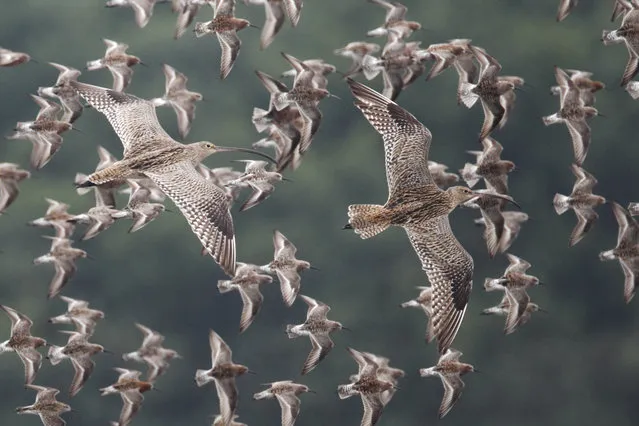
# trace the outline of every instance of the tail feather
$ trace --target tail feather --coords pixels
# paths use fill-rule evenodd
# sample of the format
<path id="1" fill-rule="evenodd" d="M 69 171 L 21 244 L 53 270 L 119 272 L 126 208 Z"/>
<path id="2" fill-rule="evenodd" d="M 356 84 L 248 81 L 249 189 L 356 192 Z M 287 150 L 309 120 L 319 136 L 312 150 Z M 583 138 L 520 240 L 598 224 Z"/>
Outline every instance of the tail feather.
<path id="1" fill-rule="evenodd" d="M 83 195 L 91 191 L 91 188 L 85 187 L 80 187 L 78 186 L 82 184 L 88 180 L 88 176 L 84 174 L 80 173 L 77 173 L 75 177 L 74 184 L 75 182 L 76 187 L 76 191 L 79 195 Z"/>
<path id="2" fill-rule="evenodd" d="M 286 327 L 286 332 L 287 334 L 289 339 L 291 339 L 299 337 L 298 334 L 292 332 L 292 330 L 294 327 L 294 325 L 288 324 Z"/>
<path id="3" fill-rule="evenodd" d="M 379 74 L 383 67 L 380 63 L 381 61 L 373 56 L 369 55 L 365 55 L 362 61 L 362 71 L 364 75 L 367 80 L 371 80 L 375 78 Z"/>
<path id="4" fill-rule="evenodd" d="M 461 82 L 459 89 L 459 101 L 464 104 L 468 108 L 472 108 L 473 106 L 480 97 L 476 94 L 472 92 L 472 91 L 476 85 L 471 83 L 465 82 Z"/>
<path id="5" fill-rule="evenodd" d="M 380 205 L 366 204 L 361 205 L 352 205 L 348 207 L 349 225 L 361 238 L 366 239 L 374 236 L 388 228 L 391 222 L 383 218 L 384 207 Z"/>
<path id="6" fill-rule="evenodd" d="M 47 357 L 50 361 L 52 365 L 56 365 L 60 363 L 65 357 L 66 359 L 66 355 L 62 353 L 62 347 L 51 345 L 48 351 Z"/>
<path id="7" fill-rule="evenodd" d="M 553 200 L 553 205 L 557 214 L 560 215 L 566 212 L 569 208 L 569 197 L 561 194 L 556 193 Z"/>
<path id="8" fill-rule="evenodd" d="M 347 385 L 339 385 L 337 390 L 339 398 L 341 399 L 345 399 L 357 394 L 359 393 L 354 389 L 354 388 L 353 384 L 349 384 Z"/>
<path id="9" fill-rule="evenodd" d="M 220 293 L 223 294 L 228 292 L 232 290 L 231 285 L 231 281 L 229 280 L 219 280 L 217 286 Z"/>

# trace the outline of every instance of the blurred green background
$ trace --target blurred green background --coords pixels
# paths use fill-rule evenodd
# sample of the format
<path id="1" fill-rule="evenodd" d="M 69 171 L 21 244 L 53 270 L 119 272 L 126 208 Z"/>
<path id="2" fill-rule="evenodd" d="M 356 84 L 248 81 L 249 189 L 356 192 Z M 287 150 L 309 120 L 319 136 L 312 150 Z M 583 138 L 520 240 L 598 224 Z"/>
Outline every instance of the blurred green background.
<path id="1" fill-rule="evenodd" d="M 329 90 L 341 98 L 322 100 L 323 122 L 301 167 L 263 204 L 242 214 L 234 208 L 239 261 L 264 264 L 272 258 L 272 231 L 279 228 L 298 248 L 298 255 L 321 269 L 303 273 L 302 292 L 333 306 L 329 316 L 353 330 L 332 334 L 337 347 L 318 368 L 305 377 L 298 376 L 311 344 L 307 339 L 289 340 L 284 333 L 285 324 L 303 322 L 307 308 L 301 300 L 287 310 L 276 283 L 264 288 L 265 304 L 254 324 L 241 336 L 237 333 L 241 304 L 239 294 L 219 295 L 215 283 L 224 276 L 210 257 L 200 257 L 200 245 L 180 213 L 166 213 L 139 233 L 126 234 L 130 222 L 119 222 L 95 239 L 76 243 L 96 260 L 79 259 L 77 273 L 62 294 L 90 301 L 92 307 L 106 311 L 106 319 L 98 325 L 93 340 L 119 354 L 137 349 L 142 337 L 133 324 L 136 320 L 166 335 L 166 345 L 184 355 L 156 382 L 162 393 L 149 392 L 133 425 L 206 425 L 218 410 L 214 387 L 197 388 L 192 379 L 197 368 L 210 368 L 207 329 L 214 328 L 234 350 L 234 360 L 259 373 L 238 378 L 240 420 L 251 425 L 279 424 L 279 406 L 274 402 L 253 402 L 251 396 L 267 381 L 291 379 L 308 385 L 318 393 L 303 395 L 299 425 L 357 425 L 363 411 L 357 397 L 340 402 L 335 391 L 357 368 L 345 350 L 347 346 L 384 355 L 408 373 L 378 424 L 427 424 L 435 421 L 443 389 L 438 379 L 420 379 L 417 370 L 437 362 L 436 348 L 424 344 L 425 318 L 421 311 L 399 309 L 398 304 L 418 295 L 414 287 L 427 281 L 402 229 L 392 229 L 366 242 L 341 227 L 346 223 L 346 208 L 351 203 L 382 203 L 387 198 L 381 140 L 352 103 L 352 97 L 338 75 L 330 76 Z M 503 319 L 479 316 L 482 309 L 498 303 L 501 295 L 483 293 L 483 278 L 499 276 L 508 262 L 502 254 L 490 261 L 479 229 L 471 222 L 478 212 L 462 208 L 451 215 L 452 230 L 475 259 L 475 289 L 455 345 L 482 373 L 467 376 L 464 396 L 442 423 L 487 425 L 636 425 L 639 417 L 639 317 L 636 300 L 627 307 L 623 301 L 623 275 L 617 262 L 600 263 L 597 252 L 614 247 L 618 229 L 608 205 L 601 206 L 599 221 L 582 242 L 569 250 L 567 240 L 576 221 L 572 212 L 557 217 L 551 205 L 554 193 L 570 194 L 574 180 L 569 168 L 573 157 L 566 126 L 544 127 L 540 117 L 557 111 L 559 99 L 549 95 L 554 66 L 590 70 L 609 87 L 597 94 L 597 107 L 604 116 L 591 120 L 593 139 L 584 167 L 600 180 L 595 192 L 624 205 L 636 200 L 637 107 L 618 84 L 628 56 L 623 45 L 605 47 L 600 43 L 601 30 L 620 26 L 609 21 L 614 1 L 583 0 L 563 23 L 554 22 L 558 0 L 528 1 L 506 0 L 406 0 L 409 19 L 421 22 L 425 28 L 412 36 L 426 46 L 453 38 L 470 38 L 502 62 L 504 74 L 522 75 L 533 87 L 518 93 L 517 105 L 506 127 L 493 135 L 505 148 L 501 158 L 513 160 L 519 169 L 510 175 L 510 192 L 531 218 L 510 251 L 532 262 L 532 272 L 548 285 L 530 292 L 531 298 L 547 310 L 509 337 L 502 336 Z M 345 71 L 351 63 L 331 52 L 383 23 L 384 10 L 361 0 L 306 0 L 298 29 L 286 23 L 268 50 L 259 51 L 259 29 L 241 31 L 242 51 L 227 81 L 219 81 L 219 47 L 216 38 L 195 39 L 190 30 L 178 41 L 172 39 L 175 17 L 167 4 L 158 4 L 150 24 L 142 30 L 135 25 L 131 9 L 105 9 L 98 0 L 28 1 L 3 3 L 0 19 L 0 46 L 30 53 L 38 62 L 0 70 L 0 132 L 9 134 L 17 121 L 33 120 L 38 108 L 27 95 L 54 82 L 58 73 L 46 60 L 80 68 L 104 54 L 103 37 L 130 44 L 129 51 L 151 66 L 137 67 L 129 91 L 144 98 L 161 96 L 165 86 L 160 64 L 168 63 L 189 76 L 189 88 L 204 93 L 188 141 L 209 140 L 225 145 L 247 146 L 261 138 L 250 122 L 252 107 L 267 107 L 269 96 L 253 73 L 257 69 L 276 76 L 289 67 L 278 52 L 284 51 L 302 59 L 321 57 Z M 45 320 L 67 309 L 62 301 L 45 299 L 53 267 L 32 265 L 32 259 L 49 250 L 48 230 L 27 227 L 25 223 L 44 214 L 47 196 L 71 204 L 74 214 L 90 208 L 93 196 L 78 197 L 73 187 L 74 173 L 94 170 L 98 143 L 120 157 L 122 146 L 104 117 L 89 108 L 76 123 L 83 132 L 64 133 L 64 146 L 47 166 L 22 184 L 19 198 L 0 219 L 2 283 L 0 301 L 30 316 L 35 323 L 32 332 L 58 345 L 67 339 Z M 470 110 L 455 105 L 456 73 L 451 69 L 427 84 L 421 78 L 397 99 L 435 135 L 430 157 L 457 170 L 473 158 L 463 151 L 474 149 L 483 116 L 480 106 Z M 96 355 L 97 368 L 83 390 L 71 401 L 65 394 L 74 373 L 68 361 L 54 368 L 45 360 L 35 383 L 63 389 L 59 397 L 79 412 L 64 415 L 70 425 L 103 425 L 118 418 L 122 400 L 116 396 L 100 397 L 97 390 L 117 379 L 114 365 L 145 370 L 145 365 L 121 361 L 118 355 Z M 0 355 L 0 425 L 37 425 L 37 418 L 15 415 L 14 407 L 32 403 L 35 393 L 23 389 L 23 368 L 16 354 Z M 5 141 L 0 144 L 0 160 L 28 165 L 30 142 Z M 263 26 L 264 8 L 237 3 L 237 15 Z M 109 71 L 84 72 L 79 80 L 111 87 Z M 159 121 L 177 138 L 175 115 L 170 108 L 158 109 Z M 206 159 L 207 166 L 226 166 L 236 155 L 225 154 Z M 9 337 L 9 319 L 0 315 L 1 335 Z M 210 20 L 211 10 L 205 7 L 195 21 Z M 368 83 L 381 90 L 381 79 Z"/>

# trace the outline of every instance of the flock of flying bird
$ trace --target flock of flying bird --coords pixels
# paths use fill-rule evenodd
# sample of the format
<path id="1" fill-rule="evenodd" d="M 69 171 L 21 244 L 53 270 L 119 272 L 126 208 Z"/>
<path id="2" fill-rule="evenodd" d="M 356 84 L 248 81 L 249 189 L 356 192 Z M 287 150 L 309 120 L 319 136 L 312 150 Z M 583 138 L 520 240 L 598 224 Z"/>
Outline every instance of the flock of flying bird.
<path id="1" fill-rule="evenodd" d="M 68 393 L 72 397 L 81 390 L 95 368 L 91 356 L 108 350 L 89 341 L 103 312 L 90 308 L 87 302 L 59 295 L 76 270 L 76 259 L 89 257 L 86 251 L 73 247 L 71 238 L 78 223 L 86 226 L 82 241 L 95 237 L 121 218 L 133 220 L 129 232 L 139 231 L 166 210 L 163 203 L 167 195 L 181 211 L 201 243 L 203 255 L 211 255 L 230 279 L 218 281 L 220 294 L 237 290 L 243 302 L 239 330 L 243 333 L 257 317 L 264 299 L 259 288 L 277 278 L 285 305 L 292 306 L 298 296 L 309 306 L 305 322 L 285 327 L 288 338 L 309 337 L 312 347 L 300 374 L 313 371 L 335 346 L 329 334 L 347 327 L 326 317 L 331 307 L 300 292 L 302 271 L 313 268 L 310 262 L 296 259 L 296 248 L 280 231 L 274 231 L 274 260 L 263 266 L 237 262 L 231 207 L 245 187 L 252 192 L 239 211 L 255 207 L 271 195 L 284 170 L 299 167 L 321 123 L 320 101 L 329 96 L 327 75 L 337 70 L 322 59 L 301 60 L 282 52 L 292 69 L 281 76 L 294 78 L 292 88 L 266 73 L 255 71 L 269 94 L 268 109 L 254 108 L 252 121 L 257 131 L 267 135 L 252 148 L 274 148 L 275 158 L 251 149 L 221 147 L 207 141 L 184 145 L 174 140 L 160 125 L 154 108 L 167 105 L 175 109 L 180 137 L 188 136 L 201 94 L 187 89 L 187 77 L 170 65 L 162 65 L 166 80 L 164 96 L 147 100 L 125 93 L 140 58 L 127 53 L 128 45 L 104 38 L 107 49 L 103 58 L 87 62 L 86 70 L 109 69 L 113 76 L 112 90 L 79 82 L 80 70 L 51 62 L 60 74 L 52 87 L 39 87 L 33 98 L 40 109 L 34 121 L 18 122 L 9 138 L 32 142 L 31 168 L 42 169 L 62 147 L 62 133 L 72 129 L 87 105 L 105 116 L 125 147 L 121 161 L 98 145 L 99 162 L 93 174 L 76 174 L 75 183 L 79 195 L 94 191 L 95 206 L 80 214 L 68 213 L 69 205 L 49 198 L 46 214 L 29 225 L 54 228 L 50 251 L 34 260 L 35 264 L 52 263 L 56 269 L 47 294 L 68 303 L 68 311 L 48 321 L 75 325 L 65 346 L 55 346 L 30 334 L 32 320 L 9 306 L 0 305 L 11 320 L 11 338 L 0 345 L 0 353 L 15 351 L 24 364 L 26 387 L 38 392 L 34 405 L 16 408 L 18 413 L 38 414 L 46 426 L 65 425 L 60 415 L 72 409 L 55 399 L 59 390 L 32 384 L 43 361 L 38 348 L 48 345 L 47 358 L 53 366 L 68 358 L 76 371 Z M 542 308 L 530 301 L 527 290 L 542 283 L 527 272 L 531 263 L 507 252 L 529 216 L 518 210 L 505 210 L 508 203 L 519 206 L 508 193 L 508 175 L 516 165 L 500 158 L 503 148 L 491 135 L 504 126 L 515 105 L 515 90 L 526 84 L 522 77 L 501 75 L 501 64 L 485 50 L 462 38 L 421 48 L 419 42 L 406 40 L 422 25 L 406 20 L 407 8 L 398 2 L 368 0 L 387 10 L 383 25 L 368 32 L 368 36 L 388 38 L 384 46 L 356 40 L 334 52 L 353 61 L 345 75 L 356 105 L 383 140 L 389 195 L 385 205 L 357 204 L 349 206 L 346 227 L 365 240 L 392 226 L 403 226 L 432 286 L 418 287 L 420 296 L 400 306 L 421 308 L 428 318 L 426 341 L 438 341 L 438 365 L 420 370 L 420 376 L 440 376 L 445 390 L 438 415 L 447 415 L 465 388 L 461 376 L 474 370 L 472 365 L 460 362 L 461 352 L 450 348 L 463 321 L 472 285 L 473 260 L 453 235 L 447 215 L 459 205 L 480 210 L 482 216 L 474 221 L 485 228 L 483 234 L 490 257 L 503 252 L 511 263 L 500 278 L 486 278 L 484 289 L 505 293 L 499 305 L 483 310 L 484 314 L 505 316 L 505 333 L 510 334 Z M 447 171 L 447 166 L 428 160 L 432 134 L 420 121 L 393 100 L 428 70 L 427 81 L 453 67 L 459 75 L 457 103 L 471 109 L 479 99 L 485 115 L 479 135 L 482 151 L 469 151 L 476 163 L 467 163 L 458 175 Z M 578 221 L 569 239 L 570 247 L 582 240 L 598 218 L 595 208 L 607 200 L 591 192 L 598 181 L 582 167 L 592 138 L 588 120 L 597 115 L 594 94 L 605 86 L 588 71 L 555 69 L 556 84 L 550 92 L 559 96 L 559 111 L 542 119 L 544 124 L 565 123 L 575 152 L 572 170 L 577 180 L 569 197 L 558 193 L 552 202 L 558 215 L 572 208 Z M 163 346 L 164 336 L 146 326 L 136 324 L 145 337 L 140 348 L 121 358 L 148 364 L 145 381 L 139 371 L 117 367 L 118 381 L 100 390 L 102 395 L 120 394 L 124 404 L 116 425 L 127 426 L 142 405 L 143 396 L 180 354 Z M 340 399 L 360 394 L 364 406 L 362 426 L 374 426 L 395 393 L 404 371 L 390 366 L 388 358 L 347 348 L 360 370 L 336 390 Z M 210 5 L 215 12 L 212 21 L 195 23 L 195 36 L 216 34 L 221 46 L 221 79 L 228 77 L 242 46 L 236 32 L 252 24 L 235 16 L 235 0 L 172 0 L 172 11 L 179 14 L 175 38 L 182 36 L 202 6 Z M 199 387 L 214 381 L 220 404 L 213 425 L 242 425 L 235 421 L 239 398 L 235 378 L 251 372 L 246 366 L 232 362 L 232 350 L 213 329 L 208 336 L 213 363 L 209 370 L 196 370 L 195 381 Z M 620 229 L 616 248 L 600 253 L 601 260 L 618 259 L 625 276 L 625 299 L 628 303 L 634 295 L 639 269 L 639 226 L 632 215 L 639 214 L 639 202 L 625 208 L 610 202 Z M 620 29 L 602 32 L 603 44 L 625 42 L 630 56 L 621 83 L 634 99 L 639 98 L 639 82 L 631 81 L 639 66 L 639 1 L 616 0 L 613 20 L 624 16 Z M 245 0 L 246 4 L 264 5 L 266 14 L 259 48 L 268 48 L 288 16 L 293 28 L 299 23 L 302 0 Z M 283 426 L 293 426 L 300 411 L 300 394 L 312 391 L 306 386 L 284 379 L 255 394 L 254 400 L 276 398 L 281 406 Z M 0 163 L 0 213 L 18 198 L 18 184 L 32 174 L 13 163 Z M 244 173 L 227 167 L 209 169 L 200 162 L 211 154 L 227 151 L 249 152 L 267 160 L 246 160 Z M 145 27 L 152 14 L 156 0 L 108 0 L 107 7 L 132 6 L 138 26 Z M 0 66 L 15 66 L 29 61 L 29 55 L 0 49 Z M 353 80 L 360 73 L 369 81 L 382 73 L 384 90 L 381 94 Z M 577 0 L 561 1 L 557 20 L 563 20 Z M 116 208 L 116 191 L 130 194 L 126 207 Z M 471 190 L 482 179 L 486 189 Z M 453 186 L 461 177 L 469 186 Z"/>

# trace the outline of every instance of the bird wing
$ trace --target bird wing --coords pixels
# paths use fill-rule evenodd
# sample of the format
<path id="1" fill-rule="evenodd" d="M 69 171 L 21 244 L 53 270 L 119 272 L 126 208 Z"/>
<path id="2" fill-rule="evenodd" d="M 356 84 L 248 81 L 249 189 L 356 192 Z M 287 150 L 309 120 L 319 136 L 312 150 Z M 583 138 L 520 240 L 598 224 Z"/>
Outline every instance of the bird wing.
<path id="1" fill-rule="evenodd" d="M 53 278 L 49 286 L 48 294 L 48 298 L 52 298 L 59 294 L 62 289 L 67 283 L 71 277 L 75 274 L 77 268 L 73 260 L 64 260 L 57 258 L 54 262 L 55 273 Z"/>
<path id="2" fill-rule="evenodd" d="M 296 248 L 280 231 L 274 230 L 273 241 L 275 250 L 274 257 L 276 258 L 280 256 L 294 257 L 296 253 Z"/>
<path id="3" fill-rule="evenodd" d="M 185 139 L 191 129 L 192 123 L 195 117 L 195 112 L 196 106 L 194 100 L 185 100 L 183 101 L 178 100 L 170 102 L 176 114 L 178 125 L 178 129 L 181 137 Z"/>
<path id="4" fill-rule="evenodd" d="M 441 378 L 444 388 L 444 393 L 441 405 L 439 411 L 439 417 L 442 418 L 450 411 L 459 398 L 465 386 L 459 375 L 442 375 Z"/>
<path id="5" fill-rule="evenodd" d="M 582 164 L 587 154 L 591 139 L 591 130 L 584 118 L 580 120 L 569 120 L 565 122 L 571 136 L 575 161 L 578 166 Z"/>
<path id="6" fill-rule="evenodd" d="M 322 334 L 310 334 L 310 339 L 313 347 L 312 348 L 304 363 L 301 374 L 304 375 L 311 371 L 321 362 L 334 347 L 334 343 L 328 335 Z"/>
<path id="7" fill-rule="evenodd" d="M 508 299 L 508 311 L 504 331 L 506 334 L 510 334 L 515 331 L 521 319 L 525 312 L 529 302 L 530 302 L 530 298 L 526 291 L 522 287 L 517 289 L 506 289 L 505 294 Z"/>
<path id="8" fill-rule="evenodd" d="M 300 400 L 294 394 L 290 393 L 284 394 L 276 394 L 276 397 L 280 405 L 281 409 L 281 414 L 282 426 L 293 426 L 299 414 L 300 410 Z"/>
<path id="9" fill-rule="evenodd" d="M 574 209 L 577 219 L 577 223 L 572 232 L 570 237 L 569 244 L 571 247 L 578 243 L 592 227 L 594 223 L 598 218 L 598 214 L 591 208 L 578 208 Z"/>
<path id="10" fill-rule="evenodd" d="M 239 53 L 241 45 L 241 41 L 237 35 L 235 29 L 230 31 L 218 32 L 217 35 L 221 50 L 220 77 L 221 79 L 225 79 L 230 72 Z"/>
<path id="11" fill-rule="evenodd" d="M 118 422 L 120 426 L 125 426 L 129 424 L 134 416 L 137 414 L 144 398 L 138 389 L 133 389 L 120 393 L 123 401 L 123 405 Z"/>
<path id="12" fill-rule="evenodd" d="M 77 357 L 71 357 L 71 361 L 75 371 L 74 377 L 71 385 L 69 391 L 71 397 L 75 396 L 81 389 L 92 373 L 95 366 L 95 364 L 88 355 Z"/>
<path id="13" fill-rule="evenodd" d="M 617 203 L 613 201 L 612 205 L 613 211 L 619 227 L 617 245 L 618 247 L 623 246 L 630 246 L 634 245 L 639 237 L 639 227 L 633 217 L 629 213 L 629 212 Z"/>
<path id="14" fill-rule="evenodd" d="M 257 283 L 252 285 L 244 286 L 240 286 L 239 290 L 243 303 L 243 307 L 240 319 L 240 332 L 245 331 L 251 324 L 259 312 L 261 308 L 264 298 L 259 289 Z"/>
<path id="15" fill-rule="evenodd" d="M 72 81 L 68 83 L 94 108 L 106 116 L 114 130 L 121 140 L 124 148 L 124 156 L 134 156 L 144 152 L 150 148 L 159 149 L 176 143 L 160 125 L 153 104 L 145 100 L 132 95 L 119 92 L 97 86 Z"/>
<path id="16" fill-rule="evenodd" d="M 113 83 L 113 90 L 117 92 L 123 92 L 128 86 L 132 78 L 134 72 L 132 68 L 131 68 L 125 64 L 114 64 L 112 65 L 107 65 L 107 67 L 111 73 L 114 80 Z"/>
<path id="17" fill-rule="evenodd" d="M 288 269 L 284 271 L 277 269 L 276 271 L 278 278 L 280 282 L 281 291 L 285 304 L 290 307 L 293 303 L 300 289 L 301 278 L 299 274 L 294 270 L 290 270 Z"/>
<path id="18" fill-rule="evenodd" d="M 300 296 L 303 300 L 308 306 L 307 315 L 307 321 L 312 320 L 327 320 L 327 314 L 330 310 L 329 306 L 310 297 L 303 295 Z"/>
<path id="19" fill-rule="evenodd" d="M 183 161 L 146 174 L 178 207 L 187 220 L 195 234 L 214 259 L 229 276 L 234 276 L 236 256 L 233 222 L 226 197 L 223 190 L 209 182 L 197 172 L 192 163 L 188 161 Z"/>
<path id="20" fill-rule="evenodd" d="M 41 366 L 42 360 L 42 355 L 35 349 L 31 347 L 26 348 L 22 349 L 16 351 L 22 362 L 24 366 L 25 372 L 25 383 L 29 384 L 33 382 L 37 373 Z M 52 389 L 56 392 L 52 394 L 54 395 L 58 393 L 58 389 Z"/>
<path id="21" fill-rule="evenodd" d="M 484 114 L 484 121 L 481 129 L 479 138 L 482 140 L 489 136 L 492 131 L 497 128 L 502 121 L 506 111 L 502 104 L 501 104 L 499 96 L 496 96 L 487 98 L 485 97 L 480 98 Z"/>
<path id="22" fill-rule="evenodd" d="M 384 143 L 386 172 L 390 196 L 398 189 L 429 184 L 432 180 L 427 163 L 432 136 L 429 130 L 412 115 L 389 99 L 364 85 L 349 79 L 348 83 L 353 94 L 356 99 L 355 104 L 378 133 L 382 135 Z"/>
<path id="23" fill-rule="evenodd" d="M 65 426 L 66 422 L 58 415 L 52 413 L 44 412 L 39 412 L 38 414 L 44 426 Z"/>
<path id="24" fill-rule="evenodd" d="M 135 326 L 142 332 L 144 336 L 143 341 L 141 347 L 147 349 L 159 347 L 164 341 L 164 336 L 157 332 L 139 323 L 135 323 Z"/>
<path id="25" fill-rule="evenodd" d="M 361 426 L 374 426 L 382 415 L 384 404 L 381 399 L 381 394 L 377 393 L 378 394 L 361 394 L 362 403 L 363 405 L 364 411 L 361 423 Z"/>
<path id="26" fill-rule="evenodd" d="M 11 321 L 12 325 L 11 330 L 11 334 L 30 334 L 30 330 L 33 323 L 29 318 L 15 310 L 7 306 L 1 305 L 0 304 L 0 308 L 5 311 L 9 317 Z"/>
<path id="27" fill-rule="evenodd" d="M 232 363 L 232 352 L 230 348 L 222 338 L 214 331 L 210 329 L 209 338 L 209 342 L 211 350 L 212 356 L 212 366 L 214 367 L 221 364 L 225 364 Z"/>
<path id="28" fill-rule="evenodd" d="M 634 296 L 637 286 L 639 282 L 639 274 L 636 272 L 639 271 L 639 259 L 635 258 L 630 259 L 619 259 L 620 264 L 625 277 L 624 286 L 624 298 L 626 303 L 630 302 Z"/>
<path id="29" fill-rule="evenodd" d="M 231 377 L 232 378 L 215 379 L 215 384 L 218 396 L 220 412 L 225 424 L 229 424 L 237 407 L 238 399 L 238 392 L 235 381 L 235 378 Z"/>
<path id="30" fill-rule="evenodd" d="M 274 39 L 275 35 L 279 32 L 284 22 L 285 16 L 285 12 L 283 6 L 280 2 L 265 2 L 265 21 L 260 40 L 260 48 L 264 49 L 270 45 Z"/>
<path id="31" fill-rule="evenodd" d="M 421 261 L 424 270 L 433 288 L 433 321 L 434 331 L 438 341 L 439 353 L 444 352 L 452 343 L 460 327 L 466 308 L 472 286 L 473 260 L 453 234 L 447 216 L 441 216 L 428 222 L 424 227 L 406 227 L 406 231 L 413 247 Z"/>
<path id="32" fill-rule="evenodd" d="M 571 165 L 571 170 L 577 179 L 577 180 L 573 188 L 572 195 L 581 194 L 591 194 L 594 187 L 598 182 L 596 178 L 591 174 L 584 169 L 574 164 Z"/>

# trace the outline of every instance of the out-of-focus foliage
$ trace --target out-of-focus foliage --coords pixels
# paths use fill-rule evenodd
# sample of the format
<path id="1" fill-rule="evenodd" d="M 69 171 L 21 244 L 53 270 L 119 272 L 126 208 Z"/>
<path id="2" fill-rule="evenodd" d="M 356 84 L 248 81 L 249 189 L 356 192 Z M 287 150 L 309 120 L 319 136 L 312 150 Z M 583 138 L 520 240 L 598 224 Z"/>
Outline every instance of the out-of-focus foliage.
<path id="1" fill-rule="evenodd" d="M 353 330 L 334 334 L 335 350 L 307 378 L 298 375 L 311 343 L 285 337 L 285 324 L 303 322 L 306 307 L 300 300 L 289 310 L 283 305 L 277 283 L 264 288 L 265 306 L 253 325 L 242 336 L 237 333 L 241 302 L 238 294 L 219 295 L 215 283 L 224 276 L 211 258 L 199 256 L 200 246 L 180 213 L 166 213 L 139 233 L 127 234 L 129 223 L 118 223 L 94 240 L 76 243 L 94 258 L 78 260 L 78 273 L 62 292 L 107 312 L 92 339 L 117 353 L 97 355 L 95 373 L 75 399 L 59 395 L 79 412 L 64 415 L 70 425 L 100 425 L 119 416 L 120 397 L 100 397 L 97 388 L 110 384 L 118 376 L 110 367 L 145 368 L 121 361 L 119 354 L 136 349 L 142 338 L 133 325 L 136 320 L 167 335 L 165 344 L 184 355 L 156 382 L 162 393 L 149 392 L 133 425 L 205 425 L 218 410 L 214 387 L 195 388 L 194 370 L 211 366 L 206 331 L 213 327 L 232 347 L 235 359 L 259 374 L 238 378 L 240 420 L 252 425 L 278 424 L 280 408 L 274 403 L 254 403 L 250 397 L 265 382 L 290 378 L 308 385 L 318 393 L 303 396 L 299 425 L 357 425 L 362 407 L 356 398 L 341 402 L 334 391 L 357 368 L 344 349 L 349 346 L 387 356 L 407 373 L 379 425 L 412 425 L 434 423 L 442 392 L 438 379 L 420 379 L 416 370 L 436 362 L 435 347 L 424 344 L 425 318 L 416 310 L 403 310 L 397 306 L 418 293 L 413 287 L 427 282 L 403 231 L 394 228 L 366 242 L 343 228 L 349 203 L 384 202 L 386 193 L 381 140 L 354 106 L 346 86 L 337 75 L 330 76 L 330 91 L 341 98 L 322 100 L 323 122 L 301 167 L 263 204 L 242 214 L 234 210 L 239 261 L 265 264 L 272 256 L 272 229 L 280 229 L 298 248 L 298 255 L 322 269 L 302 274 L 302 292 L 333 306 L 329 316 Z M 557 0 L 529 1 L 503 0 L 406 0 L 409 19 L 420 21 L 425 28 L 412 36 L 425 46 L 453 38 L 470 38 L 502 62 L 504 74 L 522 75 L 531 86 L 518 93 L 517 105 L 506 127 L 493 135 L 505 146 L 502 158 L 514 160 L 518 170 L 510 175 L 511 193 L 531 217 L 510 251 L 532 262 L 532 272 L 548 285 L 530 292 L 532 299 L 547 310 L 511 336 L 503 337 L 501 319 L 479 316 L 480 310 L 499 301 L 499 294 L 484 294 L 481 285 L 486 276 L 498 276 L 507 263 L 502 255 L 489 259 L 472 211 L 462 209 L 451 214 L 453 231 L 475 259 L 475 285 L 466 318 L 454 345 L 482 372 L 467 377 L 464 395 L 445 421 L 450 424 L 497 425 L 636 425 L 638 417 L 639 345 L 638 301 L 623 304 L 623 276 L 617 262 L 601 263 L 596 254 L 615 245 L 617 227 L 608 205 L 601 206 L 595 227 L 574 249 L 567 246 L 575 215 L 556 216 L 550 203 L 555 192 L 570 193 L 574 180 L 569 169 L 573 156 L 567 130 L 562 126 L 544 127 L 540 117 L 558 110 L 558 99 L 548 93 L 554 83 L 553 65 L 592 71 L 609 86 L 597 95 L 599 111 L 606 116 L 592 120 L 592 146 L 583 166 L 600 180 L 594 191 L 624 205 L 639 198 L 635 187 L 639 149 L 636 139 L 638 105 L 617 85 L 628 57 L 623 45 L 604 47 L 600 41 L 601 30 L 619 27 L 609 19 L 614 1 L 583 0 L 563 23 L 555 23 Z M 38 109 L 27 94 L 54 82 L 57 72 L 44 62 L 53 61 L 79 68 L 104 53 L 103 37 L 126 43 L 149 67 L 137 66 L 129 92 L 145 98 L 160 96 L 165 86 L 160 64 L 168 63 L 189 76 L 189 87 L 205 94 L 187 142 L 209 140 L 225 145 L 246 146 L 260 138 L 250 121 L 253 106 L 266 107 L 269 97 L 253 73 L 256 68 L 275 76 L 289 67 L 278 52 L 284 51 L 302 59 L 321 57 L 345 70 L 351 64 L 331 52 L 381 24 L 385 11 L 362 0 L 306 0 L 298 29 L 286 24 L 269 49 L 259 51 L 259 29 L 241 31 L 242 49 L 228 80 L 218 80 L 219 48 L 215 38 L 195 39 L 190 30 L 178 41 L 172 39 L 175 18 L 167 4 L 158 4 L 149 26 L 139 30 L 129 9 L 105 9 L 99 0 L 4 1 L 0 15 L 0 46 L 30 53 L 38 62 L 0 70 L 0 132 L 8 135 L 16 121 L 31 120 Z M 20 197 L 0 219 L 0 301 L 32 317 L 33 333 L 59 345 L 67 339 L 45 320 L 67 307 L 59 300 L 46 301 L 46 289 L 53 272 L 51 266 L 32 266 L 32 259 L 48 250 L 50 242 L 41 238 L 42 230 L 24 226 L 46 210 L 45 196 L 71 203 L 73 213 L 89 208 L 92 197 L 76 195 L 72 184 L 75 173 L 94 170 L 97 143 L 121 156 L 120 142 L 103 116 L 88 108 L 76 125 L 82 132 L 66 132 L 63 147 L 50 163 L 22 184 Z M 397 99 L 434 133 L 431 157 L 456 169 L 472 158 L 463 151 L 476 148 L 482 116 L 479 106 L 470 111 L 455 104 L 456 75 L 452 69 L 428 83 L 420 79 Z M 23 389 L 23 369 L 15 353 L 0 355 L 0 425 L 35 425 L 38 419 L 14 414 L 14 407 L 31 403 L 35 394 Z M 46 360 L 35 383 L 67 389 L 73 370 L 67 361 L 54 368 Z M 29 142 L 3 141 L 0 145 L 0 160 L 28 165 Z M 263 8 L 237 4 L 237 15 L 262 26 Z M 84 73 L 80 80 L 110 87 L 111 75 L 105 70 Z M 177 138 L 175 115 L 169 108 L 157 110 L 162 124 Z M 235 156 L 226 153 L 206 160 L 208 166 L 228 165 Z M 0 334 L 8 336 L 10 320 L 0 315 Z M 196 20 L 210 20 L 211 10 L 204 9 Z M 369 83 L 381 90 L 381 80 Z"/>

